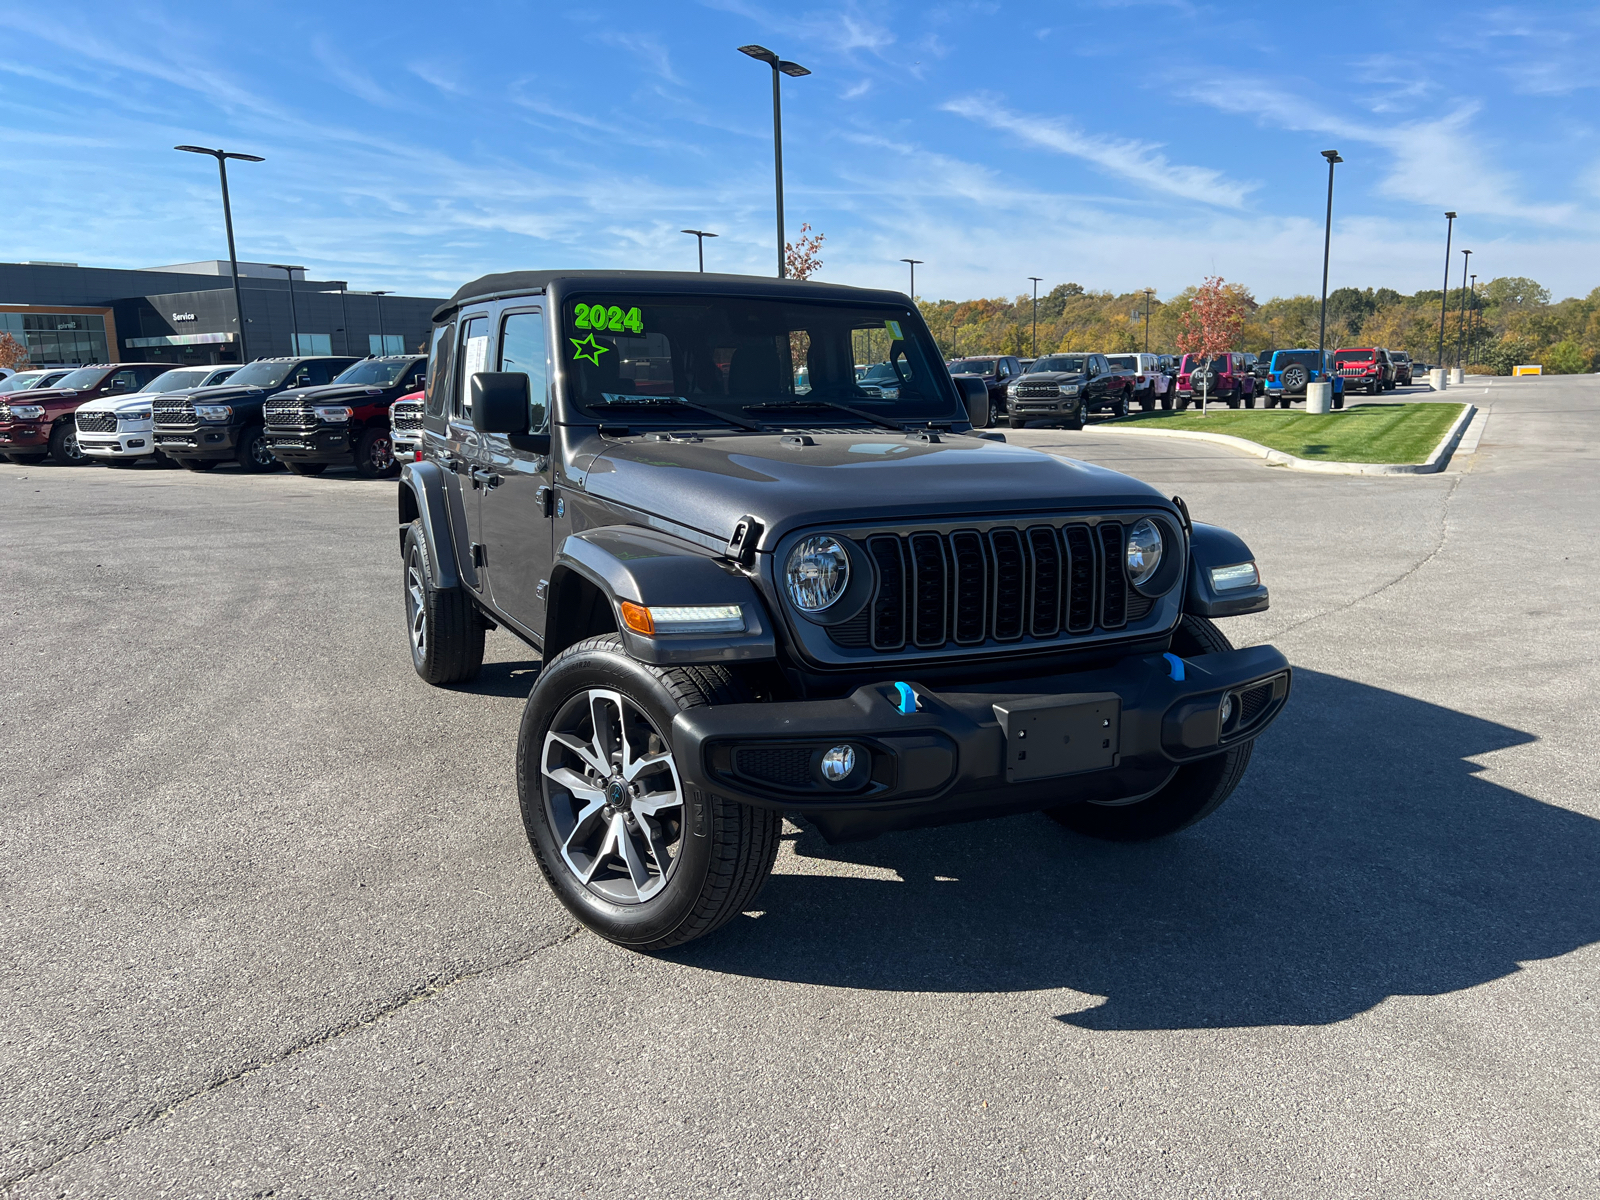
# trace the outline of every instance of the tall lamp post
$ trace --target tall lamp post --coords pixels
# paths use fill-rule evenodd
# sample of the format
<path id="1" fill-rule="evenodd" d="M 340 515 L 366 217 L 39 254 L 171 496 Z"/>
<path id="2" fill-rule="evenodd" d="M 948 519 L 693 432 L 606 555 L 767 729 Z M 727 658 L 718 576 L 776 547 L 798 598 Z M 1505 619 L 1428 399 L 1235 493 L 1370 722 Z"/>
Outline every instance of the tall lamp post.
<path id="1" fill-rule="evenodd" d="M 225 162 L 229 159 L 251 162 L 264 162 L 264 157 L 190 145 L 181 145 L 174 148 L 179 151 L 211 155 L 217 160 L 220 179 L 233 288 L 236 307 L 236 317 L 239 327 L 239 349 L 241 364 L 249 361 L 239 279 Z"/>
<path id="2" fill-rule="evenodd" d="M 783 279 L 786 275 L 781 130 L 780 74 L 798 77 L 809 75 L 811 71 L 798 64 L 782 59 L 773 51 L 758 45 L 747 45 L 738 48 L 740 52 L 769 65 L 772 69 L 776 205 L 778 277 Z"/>
<path id="3" fill-rule="evenodd" d="M 370 293 L 376 297 L 377 316 L 379 327 L 379 336 L 380 354 L 387 354 L 386 333 L 382 310 L 382 297 L 387 294 L 392 294 L 392 289 L 375 290 Z"/>
<path id="4" fill-rule="evenodd" d="M 1448 287 L 1448 278 L 1453 222 L 1457 215 L 1454 211 L 1447 211 L 1447 240 L 1445 260 L 1445 274 L 1441 297 L 1441 311 L 1437 361 L 1440 369 L 1444 368 L 1444 334 Z"/>
<path id="5" fill-rule="evenodd" d="M 1037 359 L 1037 318 L 1038 286 L 1043 277 L 1029 277 L 1033 284 L 1032 321 L 1032 356 Z"/>
<path id="6" fill-rule="evenodd" d="M 1465 365 L 1464 352 L 1464 344 L 1466 321 L 1466 286 L 1468 269 L 1470 265 L 1471 250 L 1463 250 L 1464 261 L 1461 291 L 1461 309 L 1458 319 L 1458 367 L 1463 369 Z"/>
<path id="7" fill-rule="evenodd" d="M 1470 295 L 1472 311 L 1468 318 L 1467 337 L 1467 361 L 1471 363 L 1476 331 L 1476 274 L 1471 274 L 1471 284 Z"/>
<path id="8" fill-rule="evenodd" d="M 292 347 L 291 354 L 297 356 L 301 354 L 298 329 L 297 306 L 294 285 L 294 271 L 299 270 L 304 272 L 305 268 L 301 266 L 269 263 L 264 265 L 285 270 L 287 278 L 291 308 Z"/>
<path id="9" fill-rule="evenodd" d="M 1151 305 L 1153 294 L 1153 289 L 1147 289 L 1143 290 L 1146 296 L 1145 317 L 1145 328 L 1144 351 L 1149 353 L 1149 340 L 1151 309 Z"/>
<path id="10" fill-rule="evenodd" d="M 902 258 L 900 261 L 908 263 L 910 271 L 910 295 L 915 305 L 915 266 L 925 261 L 911 258 Z"/>
<path id="11" fill-rule="evenodd" d="M 1320 313 L 1319 319 L 1318 368 L 1319 380 L 1325 379 L 1327 374 L 1325 356 L 1326 310 L 1327 289 L 1331 243 L 1331 216 L 1333 197 L 1335 165 L 1343 161 L 1336 149 L 1321 152 L 1328 163 L 1329 170 L 1325 227 L 1325 240 Z"/>
<path id="12" fill-rule="evenodd" d="M 699 272 L 704 273 L 704 256 L 703 243 L 705 238 L 720 236 L 716 233 L 694 229 L 683 229 L 682 233 L 696 236 L 699 266 Z"/>

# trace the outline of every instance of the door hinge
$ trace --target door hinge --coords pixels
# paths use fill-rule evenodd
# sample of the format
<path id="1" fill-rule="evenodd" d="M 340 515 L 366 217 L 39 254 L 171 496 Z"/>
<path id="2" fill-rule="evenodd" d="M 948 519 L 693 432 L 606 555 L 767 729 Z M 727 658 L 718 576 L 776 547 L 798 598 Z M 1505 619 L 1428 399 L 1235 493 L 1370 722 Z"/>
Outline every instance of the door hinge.
<path id="1" fill-rule="evenodd" d="M 486 555 L 485 546 L 481 543 L 474 542 L 470 544 L 471 559 L 474 566 L 480 568 L 486 566 Z"/>
<path id="2" fill-rule="evenodd" d="M 536 586 L 536 597 L 542 601 L 546 600 L 549 586 L 549 579 L 540 579 Z"/>

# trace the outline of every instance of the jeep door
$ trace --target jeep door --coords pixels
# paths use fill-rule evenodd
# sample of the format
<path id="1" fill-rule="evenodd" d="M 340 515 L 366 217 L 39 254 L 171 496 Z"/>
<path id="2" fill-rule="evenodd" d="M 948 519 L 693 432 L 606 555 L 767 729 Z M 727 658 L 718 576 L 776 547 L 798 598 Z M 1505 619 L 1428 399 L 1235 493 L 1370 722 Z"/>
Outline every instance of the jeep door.
<path id="1" fill-rule="evenodd" d="M 447 473 L 445 477 L 453 528 L 466 534 L 455 538 L 458 568 L 466 584 L 481 594 L 487 592 L 477 567 L 482 559 L 480 493 L 472 474 L 478 464 L 480 436 L 473 427 L 468 382 L 472 374 L 489 369 L 490 315 L 484 311 L 465 314 L 458 321 L 457 342 L 444 433 L 441 463 Z"/>
<path id="2" fill-rule="evenodd" d="M 553 526 L 545 505 L 552 499 L 550 455 L 514 447 L 505 434 L 482 434 L 479 445 L 479 470 L 473 473 L 479 484 L 484 563 L 490 596 L 496 610 L 542 640 L 544 599 L 540 585 L 549 578 L 553 554 Z M 549 369 L 544 314 L 539 306 L 512 303 L 498 314 L 493 364 L 482 369 L 526 374 L 530 385 L 529 434 L 550 433 Z"/>

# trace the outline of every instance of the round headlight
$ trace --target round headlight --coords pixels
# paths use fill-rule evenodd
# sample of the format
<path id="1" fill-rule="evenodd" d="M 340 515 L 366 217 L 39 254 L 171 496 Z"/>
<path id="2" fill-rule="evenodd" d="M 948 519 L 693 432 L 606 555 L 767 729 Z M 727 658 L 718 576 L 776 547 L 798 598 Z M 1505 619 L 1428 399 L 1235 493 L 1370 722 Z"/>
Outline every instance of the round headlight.
<path id="1" fill-rule="evenodd" d="M 1163 545 L 1159 528 L 1150 519 L 1141 519 L 1129 533 L 1126 545 L 1126 567 L 1130 581 L 1136 586 L 1141 586 L 1152 578 L 1159 567 L 1163 551 Z"/>
<path id="2" fill-rule="evenodd" d="M 808 613 L 820 612 L 838 600 L 845 590 L 849 575 L 849 557 L 838 539 L 825 535 L 813 535 L 802 540 L 789 555 L 786 573 L 789 595 L 797 607 Z"/>

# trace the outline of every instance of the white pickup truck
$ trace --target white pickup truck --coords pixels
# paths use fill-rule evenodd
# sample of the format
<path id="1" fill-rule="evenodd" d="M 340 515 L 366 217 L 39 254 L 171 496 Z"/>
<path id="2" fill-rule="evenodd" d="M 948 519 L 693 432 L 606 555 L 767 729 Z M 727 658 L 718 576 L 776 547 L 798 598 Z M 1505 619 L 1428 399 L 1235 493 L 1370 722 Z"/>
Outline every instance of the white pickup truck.
<path id="1" fill-rule="evenodd" d="M 1134 398 L 1144 412 L 1153 411 L 1159 403 L 1162 408 L 1170 408 L 1176 379 L 1162 370 L 1160 356 L 1148 353 L 1106 354 L 1107 359 L 1113 370 L 1134 376 Z"/>

